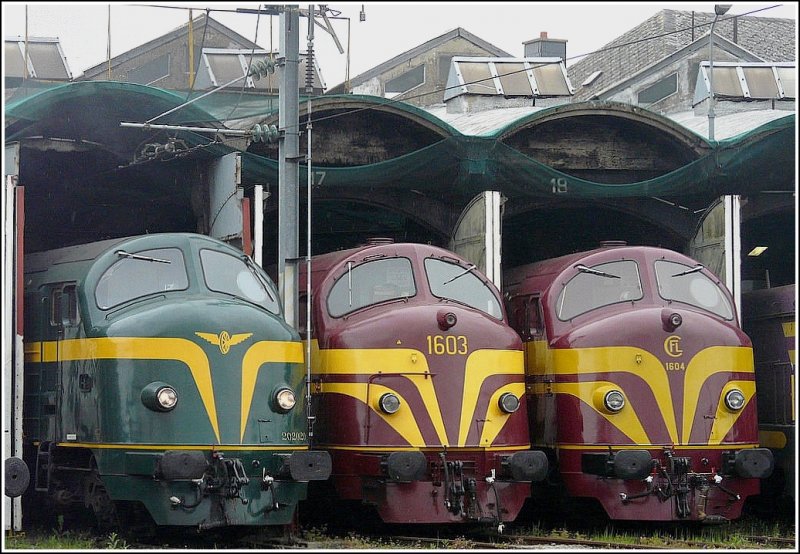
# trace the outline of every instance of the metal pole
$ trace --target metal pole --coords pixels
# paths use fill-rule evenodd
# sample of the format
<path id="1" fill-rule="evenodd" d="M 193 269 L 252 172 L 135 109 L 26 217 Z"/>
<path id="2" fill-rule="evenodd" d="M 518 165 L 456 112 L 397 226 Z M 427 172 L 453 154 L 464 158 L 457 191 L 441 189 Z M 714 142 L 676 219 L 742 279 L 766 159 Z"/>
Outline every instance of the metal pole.
<path id="1" fill-rule="evenodd" d="M 718 17 L 716 14 L 713 20 L 709 36 L 709 95 L 708 118 L 708 138 L 713 141 L 715 136 L 714 129 L 714 119 L 715 121 L 714 104 L 713 77 L 713 38 L 714 28 Z"/>
<path id="2" fill-rule="evenodd" d="M 708 136 L 709 140 L 715 140 L 714 127 L 714 117 L 715 119 L 714 106 L 715 102 L 713 84 L 713 44 L 714 28 L 719 16 L 727 13 L 731 6 L 730 4 L 715 4 L 714 8 L 715 14 L 709 34 L 709 107 L 708 111 L 709 127 Z"/>
<path id="3" fill-rule="evenodd" d="M 307 373 L 306 388 L 308 432 L 309 437 L 313 437 L 313 417 L 311 411 L 311 361 L 312 347 L 311 324 L 311 282 L 312 276 L 311 263 L 311 227 L 312 215 L 311 211 L 312 169 L 312 148 L 311 97 L 313 93 L 313 80 L 308 77 L 313 75 L 312 70 L 307 70 L 306 75 L 305 91 L 307 96 L 307 153 L 306 157 L 307 171 L 307 192 L 306 259 L 306 367 Z M 313 45 L 314 41 L 314 4 L 309 4 L 307 47 L 307 67 L 314 67 Z"/>
<path id="4" fill-rule="evenodd" d="M 263 185 L 258 184 L 254 186 L 254 261 L 259 267 L 263 267 L 263 233 L 264 211 L 264 206 Z"/>
<path id="5" fill-rule="evenodd" d="M 278 220 L 279 229 L 278 250 L 278 268 L 279 286 L 282 296 L 286 320 L 291 327 L 298 328 L 298 309 L 297 262 L 299 246 L 298 228 L 299 210 L 299 86 L 298 78 L 299 62 L 299 8 L 296 4 L 286 7 L 279 17 L 280 25 L 278 68 L 279 80 L 279 128 L 285 131 L 279 139 Z"/>

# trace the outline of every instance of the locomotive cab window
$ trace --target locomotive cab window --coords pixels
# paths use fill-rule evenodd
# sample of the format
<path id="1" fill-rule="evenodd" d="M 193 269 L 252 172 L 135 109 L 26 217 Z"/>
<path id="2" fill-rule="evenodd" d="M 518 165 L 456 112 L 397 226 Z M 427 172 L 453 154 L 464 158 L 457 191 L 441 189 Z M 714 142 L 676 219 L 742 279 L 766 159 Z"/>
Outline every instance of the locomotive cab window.
<path id="1" fill-rule="evenodd" d="M 733 319 L 733 310 L 720 285 L 702 272 L 703 265 L 688 266 L 680 263 L 663 260 L 659 260 L 654 263 L 659 295 L 666 300 L 682 302 L 713 313 L 727 320 Z"/>
<path id="2" fill-rule="evenodd" d="M 416 289 L 411 262 L 406 258 L 385 258 L 374 259 L 358 265 L 348 262 L 346 270 L 331 288 L 327 300 L 328 311 L 332 317 L 339 317 L 365 307 L 393 300 L 414 297 L 416 293 Z"/>
<path id="3" fill-rule="evenodd" d="M 219 251 L 204 249 L 200 252 L 203 273 L 206 285 L 212 291 L 229 294 L 260 306 L 275 314 L 280 314 L 280 309 L 277 291 L 265 276 L 261 275 L 257 267 L 249 258 L 236 257 Z"/>
<path id="4" fill-rule="evenodd" d="M 121 250 L 116 253 L 121 258 L 107 269 L 101 277 L 95 290 L 96 304 L 102 309 L 109 309 L 131 300 L 152 294 L 188 288 L 188 278 L 182 252 L 176 248 L 163 248 L 142 251 L 134 254 Z"/>
<path id="5" fill-rule="evenodd" d="M 621 260 L 596 265 L 591 267 L 580 264 L 576 265 L 577 274 L 566 283 L 560 292 L 557 301 L 557 314 L 559 319 L 565 321 L 592 310 L 605 306 L 623 302 L 630 302 L 638 300 L 644 297 L 637 264 L 630 260 Z"/>
<path id="6" fill-rule="evenodd" d="M 77 288 L 75 284 L 68 284 L 61 288 L 52 290 L 50 296 L 50 322 L 51 326 L 73 326 L 79 323 Z"/>
<path id="7" fill-rule="evenodd" d="M 525 328 L 531 337 L 536 336 L 541 336 L 544 332 L 544 328 L 543 319 L 541 314 L 540 301 L 540 297 L 530 297 L 526 303 L 526 324 Z"/>
<path id="8" fill-rule="evenodd" d="M 474 272 L 475 266 L 466 267 L 440 259 L 429 258 L 425 260 L 425 268 L 428 281 L 432 294 L 438 297 L 453 300 L 477 309 L 497 319 L 502 320 L 502 313 L 500 301 L 490 287 Z"/>

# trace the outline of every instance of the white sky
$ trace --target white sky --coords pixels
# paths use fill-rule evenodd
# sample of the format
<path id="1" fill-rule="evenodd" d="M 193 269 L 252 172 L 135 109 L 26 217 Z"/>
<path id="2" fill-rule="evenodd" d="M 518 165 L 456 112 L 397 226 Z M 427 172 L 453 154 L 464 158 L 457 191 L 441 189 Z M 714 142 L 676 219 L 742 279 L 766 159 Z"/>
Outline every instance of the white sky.
<path id="1" fill-rule="evenodd" d="M 459 26 L 516 57 L 523 57 L 523 42 L 536 38 L 545 30 L 551 38 L 567 39 L 567 65 L 598 49 L 662 9 L 713 12 L 714 4 L 674 2 L 668 3 L 596 2 L 592 3 L 496 2 L 464 2 L 460 3 L 408 2 L 353 3 L 331 1 L 327 5 L 350 19 L 350 78 L 354 77 L 391 58 Z M 151 4 L 37 2 L 27 4 L 28 36 L 58 37 L 74 78 L 106 59 L 109 40 L 109 4 L 111 13 L 110 32 L 111 57 L 116 56 L 179 27 L 189 20 L 187 9 L 170 9 L 162 6 L 192 7 L 194 18 L 206 9 L 258 8 L 259 4 L 247 3 L 158 2 Z M 277 17 L 211 11 L 211 17 L 253 41 L 258 26 L 257 44 L 266 49 L 278 49 L 279 25 Z M 347 54 L 339 54 L 332 38 L 317 25 L 314 42 L 323 77 L 328 88 L 345 81 Z M 753 13 L 758 16 L 797 19 L 798 3 L 734 3 L 727 15 Z M 3 1 L 2 6 L 3 38 L 25 36 L 25 3 Z M 333 26 L 346 52 L 348 42 L 348 21 L 333 20 Z M 305 18 L 301 18 L 300 50 L 305 50 L 307 29 Z M 364 22 L 358 21 L 362 5 L 367 16 Z M 202 32 L 196 32 L 196 45 L 200 43 Z M 308 4 L 298 3 L 300 7 L 307 8 Z"/>

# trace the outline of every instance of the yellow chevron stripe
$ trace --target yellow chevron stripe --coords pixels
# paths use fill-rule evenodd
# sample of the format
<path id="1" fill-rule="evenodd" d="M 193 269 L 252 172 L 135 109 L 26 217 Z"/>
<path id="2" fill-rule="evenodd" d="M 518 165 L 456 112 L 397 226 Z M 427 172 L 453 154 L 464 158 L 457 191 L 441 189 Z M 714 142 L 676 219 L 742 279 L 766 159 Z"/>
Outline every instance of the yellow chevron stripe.
<path id="1" fill-rule="evenodd" d="M 731 372 L 754 373 L 752 348 L 742 347 L 728 347 L 718 346 L 704 349 L 700 352 L 687 364 L 684 377 L 684 397 L 682 435 L 682 442 L 688 442 L 697 407 L 697 399 L 701 388 L 710 376 L 719 372 Z M 742 411 L 738 411 L 731 425 L 739 416 Z"/>
<path id="2" fill-rule="evenodd" d="M 449 443 L 438 399 L 435 392 L 426 356 L 418 350 L 398 348 L 399 349 L 331 349 L 317 350 L 318 362 L 314 373 L 337 374 L 375 375 L 377 374 L 404 375 L 416 387 L 426 407 L 441 444 L 448 445 Z M 408 430 L 397 431 L 404 435 L 412 432 Z M 314 352 L 311 359 L 314 360 Z M 394 422 L 387 420 L 390 424 Z"/>
<path id="3" fill-rule="evenodd" d="M 751 400 L 755 395 L 755 381 L 731 381 L 723 387 L 720 395 L 716 412 L 709 438 L 709 444 L 720 444 L 724 438 Z M 741 390 L 745 397 L 745 403 L 741 410 L 733 412 L 727 409 L 724 402 L 724 398 L 727 392 L 733 388 L 737 388 Z"/>
<path id="4" fill-rule="evenodd" d="M 579 399 L 623 433 L 633 442 L 637 444 L 649 444 L 650 440 L 643 427 L 632 405 L 625 406 L 620 412 L 614 414 L 607 414 L 600 410 L 594 404 L 593 398 L 595 391 L 602 387 L 611 387 L 621 390 L 626 398 L 626 403 L 630 405 L 629 397 L 618 384 L 606 381 L 592 381 L 576 383 L 558 383 L 554 385 L 554 392 L 561 394 L 568 394 Z"/>
<path id="5" fill-rule="evenodd" d="M 271 362 L 294 363 L 302 364 L 304 360 L 303 344 L 299 342 L 273 341 L 259 341 L 252 345 L 245 353 L 242 363 L 241 415 L 240 434 L 240 441 L 242 443 L 253 397 L 259 369 L 266 363 Z"/>
<path id="6" fill-rule="evenodd" d="M 370 413 L 376 413 L 394 429 L 398 432 L 409 445 L 415 447 L 421 447 L 426 445 L 413 413 L 405 399 L 399 394 L 384 386 L 366 383 L 323 383 L 320 390 L 324 393 L 334 393 L 343 394 L 355 398 L 368 406 Z M 400 410 L 393 414 L 384 414 L 377 406 L 377 402 L 381 395 L 390 391 L 399 397 L 401 404 Z"/>
<path id="7" fill-rule="evenodd" d="M 347 374 L 362 375 L 403 375 L 416 387 L 431 420 L 440 442 L 444 447 L 452 444 L 445 427 L 439 403 L 430 373 L 427 357 L 420 350 L 399 348 L 381 349 L 319 349 L 315 340 L 312 346 L 312 359 L 315 373 L 337 375 Z M 474 410 L 481 387 L 486 378 L 501 370 L 505 374 L 523 374 L 524 360 L 522 352 L 501 350 L 478 350 L 469 355 L 465 364 L 465 383 L 457 446 L 465 446 L 470 425 L 474 419 Z M 386 417 L 381 411 L 376 412 L 412 444 L 417 434 L 421 435 L 416 419 L 410 427 L 410 420 L 395 418 L 396 414 Z M 509 417 L 494 417 L 491 423 L 485 422 L 483 433 L 487 436 L 498 434 Z M 355 394 L 350 391 L 349 395 L 359 399 L 366 398 L 366 393 Z M 331 382 L 323 386 L 323 390 L 330 390 Z M 375 409 L 373 404 L 369 404 L 371 409 Z"/>
<path id="8" fill-rule="evenodd" d="M 499 399 L 502 394 L 506 392 L 512 393 L 520 399 L 520 402 L 525 402 L 525 387 L 524 383 L 513 383 L 500 388 L 494 393 L 490 399 L 484 419 L 484 423 L 480 439 L 479 444 L 484 445 L 488 445 L 492 444 L 510 417 L 510 414 L 503 412 L 499 407 Z M 463 442 L 459 444 L 463 446 Z"/>
<path id="9" fill-rule="evenodd" d="M 106 338 L 72 339 L 60 341 L 42 342 L 42 362 L 69 361 L 100 359 L 143 359 L 180 361 L 188 366 L 197 387 L 218 442 L 220 442 L 220 437 L 208 358 L 200 346 L 186 339 L 175 338 L 112 337 Z"/>
<path id="10" fill-rule="evenodd" d="M 498 373 L 523 375 L 524 369 L 524 356 L 522 351 L 494 350 L 477 350 L 468 356 L 465 366 L 464 385 L 458 442 L 458 446 L 465 446 L 470 427 L 475 420 L 475 412 L 478 398 L 482 385 L 488 377 Z M 484 426 L 480 444 L 485 444 L 483 437 L 495 437 L 508 419 L 509 415 L 504 413 L 497 407 L 496 398 L 492 399 L 484 418 Z M 521 391 L 518 395 L 524 395 L 524 384 L 520 383 Z M 493 396 L 499 397 L 500 392 L 496 390 Z M 496 413 L 492 412 L 493 405 Z"/>
<path id="11" fill-rule="evenodd" d="M 666 371 L 659 359 L 646 350 L 630 347 L 597 347 L 599 348 L 550 349 L 549 354 L 552 360 L 552 366 L 555 374 L 562 375 L 619 372 L 631 373 L 642 378 L 650 387 L 667 428 L 670 437 L 674 444 L 679 443 L 673 403 Z"/>

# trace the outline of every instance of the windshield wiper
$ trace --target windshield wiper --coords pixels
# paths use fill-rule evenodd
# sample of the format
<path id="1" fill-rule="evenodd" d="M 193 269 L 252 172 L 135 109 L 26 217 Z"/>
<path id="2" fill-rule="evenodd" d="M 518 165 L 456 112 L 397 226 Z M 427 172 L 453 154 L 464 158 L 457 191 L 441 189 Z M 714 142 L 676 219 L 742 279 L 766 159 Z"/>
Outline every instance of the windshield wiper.
<path id="1" fill-rule="evenodd" d="M 262 286 L 268 297 L 271 302 L 277 302 L 273 296 L 270 292 L 269 287 L 259 273 L 258 265 L 248 256 L 246 255 L 241 257 L 246 266 L 250 271 L 251 273 Z"/>
<path id="2" fill-rule="evenodd" d="M 598 270 L 588 267 L 582 264 L 579 264 L 574 267 L 578 270 L 583 273 L 587 273 L 600 276 L 611 278 L 615 278 L 620 279 L 620 276 L 615 275 Z"/>
<path id="3" fill-rule="evenodd" d="M 698 264 L 692 268 L 686 270 L 682 272 L 673 275 L 670 277 L 674 277 L 683 276 L 688 274 L 695 273 L 701 271 L 704 267 L 702 264 Z"/>
<path id="4" fill-rule="evenodd" d="M 132 259 L 161 263 L 171 264 L 173 262 L 170 260 L 160 259 L 151 257 L 138 255 L 129 253 L 123 250 L 119 250 L 115 252 L 119 256 Z"/>
<path id="5" fill-rule="evenodd" d="M 477 268 L 476 265 L 472 264 L 460 273 L 454 276 L 448 280 L 442 283 L 442 285 L 445 285 L 451 282 Z"/>

